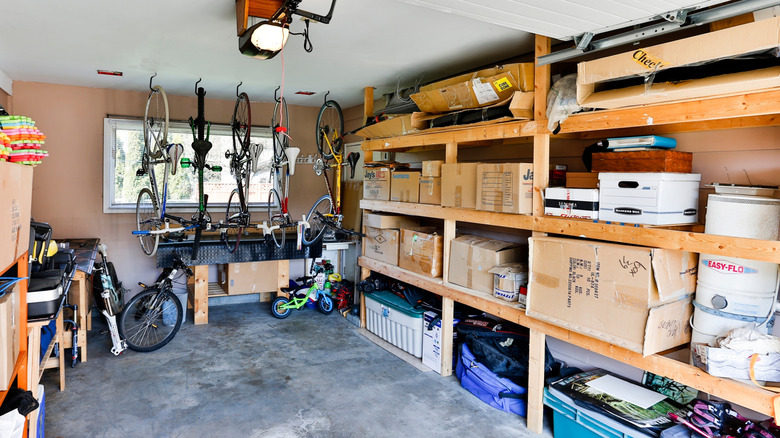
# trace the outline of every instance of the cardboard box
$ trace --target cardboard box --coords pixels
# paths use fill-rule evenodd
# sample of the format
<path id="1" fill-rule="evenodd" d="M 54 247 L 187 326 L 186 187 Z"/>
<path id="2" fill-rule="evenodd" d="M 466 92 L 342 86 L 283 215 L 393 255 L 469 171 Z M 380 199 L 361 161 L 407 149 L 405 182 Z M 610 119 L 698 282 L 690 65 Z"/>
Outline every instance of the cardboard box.
<path id="1" fill-rule="evenodd" d="M 476 209 L 480 210 L 520 214 L 531 214 L 533 210 L 533 164 L 527 163 L 505 163 L 503 164 L 480 164 L 477 169 L 477 202 Z"/>
<path id="2" fill-rule="evenodd" d="M 451 240 L 448 282 L 488 294 L 493 294 L 494 286 L 494 274 L 489 271 L 498 265 L 518 261 L 522 259 L 525 248 L 519 244 L 471 235 L 464 235 Z"/>
<path id="3" fill-rule="evenodd" d="M 697 254 L 688 252 L 603 243 L 594 241 L 548 237 L 531 237 L 530 242 L 530 273 L 527 308 L 526 313 L 530 316 L 616 345 L 644 355 L 652 354 L 689 342 L 691 335 L 689 320 L 692 314 L 692 295 L 695 290 L 697 270 Z"/>
<path id="4" fill-rule="evenodd" d="M 534 92 L 532 91 L 524 92 L 526 91 L 516 91 L 514 94 L 509 106 L 510 111 L 516 119 L 534 119 Z"/>
<path id="5" fill-rule="evenodd" d="M 638 48 L 631 51 L 578 64 L 577 91 L 577 101 L 582 107 L 612 108 L 718 95 L 730 94 L 773 87 L 780 84 L 780 67 L 717 76 L 673 83 L 654 83 L 648 89 L 643 85 L 599 92 L 599 84 L 615 79 L 652 73 L 672 68 L 732 57 L 754 52 L 764 51 L 780 46 L 780 33 L 776 32 L 780 24 L 780 16 L 645 48 Z"/>
<path id="6" fill-rule="evenodd" d="M 545 215 L 551 216 L 577 218 L 592 219 L 599 219 L 599 189 L 574 189 L 555 187 L 549 187 L 545 189 Z"/>
<path id="7" fill-rule="evenodd" d="M 390 201 L 415 203 L 419 203 L 419 185 L 420 173 L 416 171 L 391 171 Z"/>
<path id="8" fill-rule="evenodd" d="M 262 262 L 232 263 L 222 266 L 224 270 L 224 277 L 220 277 L 223 289 L 228 295 L 234 295 L 269 292 L 277 292 L 279 286 L 278 261 L 264 261 Z"/>
<path id="9" fill-rule="evenodd" d="M 442 184 L 441 182 L 442 178 L 438 177 L 426 177 L 424 176 L 420 178 L 419 185 L 420 191 L 419 202 L 423 204 L 428 204 L 441 205 L 441 196 Z"/>
<path id="10" fill-rule="evenodd" d="M 383 229 L 390 229 L 411 228 L 419 226 L 419 219 L 415 217 L 382 213 L 366 213 L 363 221 L 365 226 Z"/>
<path id="11" fill-rule="evenodd" d="M 399 259 L 398 266 L 404 269 L 423 275 L 436 278 L 442 276 L 443 250 L 443 238 L 440 231 L 434 227 L 419 227 L 411 229 L 401 229 L 401 237 Z"/>
<path id="12" fill-rule="evenodd" d="M 390 186 L 391 188 L 390 173 L 391 173 L 389 168 L 366 168 L 364 173 L 363 188 L 363 199 L 370 200 L 388 201 L 390 198 Z"/>
<path id="13" fill-rule="evenodd" d="M 599 153 L 594 153 L 592 157 L 592 170 L 595 172 L 667 172 L 690 173 L 692 169 L 692 153 L 669 150 L 654 150 L 648 151 L 605 152 Z"/>
<path id="14" fill-rule="evenodd" d="M 354 133 L 361 137 L 370 139 L 379 138 L 385 138 L 409 134 L 419 131 L 412 124 L 412 114 L 404 114 L 364 127 Z"/>
<path id="15" fill-rule="evenodd" d="M 365 231 L 366 236 L 364 239 L 365 251 L 364 256 L 393 265 L 398 265 L 399 251 L 399 239 L 400 231 L 397 229 L 381 228 L 377 228 L 366 226 Z"/>
<path id="16" fill-rule="evenodd" d="M 4 391 L 8 389 L 10 384 L 16 362 L 20 351 L 19 336 L 19 331 L 21 327 L 19 310 L 20 298 L 19 286 L 16 285 L 0 299 L 0 391 Z"/>
<path id="17" fill-rule="evenodd" d="M 477 167 L 479 163 L 458 163 L 454 164 L 442 164 L 442 194 L 441 205 L 447 207 L 468 208 L 472 209 L 476 208 Z"/>
<path id="18" fill-rule="evenodd" d="M 421 111 L 429 113 L 436 113 L 488 106 L 511 99 L 515 91 L 533 91 L 533 85 L 534 63 L 523 63 L 521 64 L 510 64 L 466 74 L 421 87 L 419 92 L 410 96 Z"/>
<path id="19" fill-rule="evenodd" d="M 600 185 L 599 208 L 599 219 L 605 221 L 616 221 L 640 224 L 663 225 L 697 223 L 698 217 L 699 183 L 702 175 L 685 173 L 617 173 L 603 172 L 599 174 Z"/>
<path id="20" fill-rule="evenodd" d="M 496 266 L 487 272 L 494 273 L 494 279 L 493 296 L 507 301 L 516 301 L 521 303 L 524 307 L 526 303 L 528 276 L 529 269 L 527 264 L 521 263 L 507 263 Z"/>
<path id="21" fill-rule="evenodd" d="M 33 171 L 33 167 L 7 162 L 0 162 L 0 269 L 8 267 L 12 264 L 29 249 L 29 243 Z"/>
<path id="22" fill-rule="evenodd" d="M 566 188 L 598 188 L 598 172 L 566 172 Z"/>
<path id="23" fill-rule="evenodd" d="M 441 177 L 441 168 L 444 163 L 444 160 L 427 160 L 422 162 L 422 177 Z"/>
<path id="24" fill-rule="evenodd" d="M 441 357 L 442 331 L 441 318 L 433 325 L 429 324 L 435 319 L 441 316 L 433 311 L 426 311 L 424 315 L 422 353 L 422 363 L 436 372 L 441 375 L 441 369 L 442 361 Z M 453 370 L 457 355 L 457 331 L 453 329 Z M 457 325 L 459 319 L 453 319 L 453 326 Z"/>

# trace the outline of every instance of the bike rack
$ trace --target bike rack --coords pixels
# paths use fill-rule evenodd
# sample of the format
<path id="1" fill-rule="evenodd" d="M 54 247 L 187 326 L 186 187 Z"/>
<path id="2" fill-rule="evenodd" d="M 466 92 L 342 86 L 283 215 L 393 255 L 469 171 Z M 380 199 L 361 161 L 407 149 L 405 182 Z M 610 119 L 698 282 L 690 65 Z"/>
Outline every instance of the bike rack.
<path id="1" fill-rule="evenodd" d="M 322 256 L 322 240 L 310 246 L 305 246 L 298 250 L 296 239 L 287 239 L 283 248 L 277 248 L 273 242 L 268 242 L 263 238 L 256 239 L 242 238 L 237 250 L 231 254 L 221 240 L 206 240 L 205 236 L 201 241 L 197 260 L 191 260 L 192 241 L 174 242 L 160 242 L 157 251 L 157 268 L 172 266 L 175 256 L 179 256 L 187 266 L 251 262 L 260 261 L 317 258 Z"/>

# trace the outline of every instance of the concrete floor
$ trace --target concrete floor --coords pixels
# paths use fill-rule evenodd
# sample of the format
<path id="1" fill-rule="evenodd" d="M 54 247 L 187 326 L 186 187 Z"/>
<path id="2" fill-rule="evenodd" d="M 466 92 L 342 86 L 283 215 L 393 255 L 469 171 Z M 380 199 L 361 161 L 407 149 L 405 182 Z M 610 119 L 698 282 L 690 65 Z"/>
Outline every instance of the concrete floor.
<path id="1" fill-rule="evenodd" d="M 283 321 L 270 316 L 269 303 L 251 303 L 210 306 L 208 325 L 192 325 L 191 313 L 172 342 L 152 354 L 127 351 L 117 358 L 110 354 L 110 339 L 100 318 L 93 318 L 94 326 L 88 337 L 88 361 L 66 370 L 66 391 L 58 391 L 56 370 L 46 370 L 43 380 L 46 390 L 45 432 L 47 437 L 448 437 L 553 437 L 549 431 L 540 436 L 527 431 L 524 418 L 491 408 L 463 389 L 455 377 L 442 378 L 432 371 L 422 372 L 361 335 L 358 328 L 336 313 L 327 316 L 311 309 L 302 309 Z"/>

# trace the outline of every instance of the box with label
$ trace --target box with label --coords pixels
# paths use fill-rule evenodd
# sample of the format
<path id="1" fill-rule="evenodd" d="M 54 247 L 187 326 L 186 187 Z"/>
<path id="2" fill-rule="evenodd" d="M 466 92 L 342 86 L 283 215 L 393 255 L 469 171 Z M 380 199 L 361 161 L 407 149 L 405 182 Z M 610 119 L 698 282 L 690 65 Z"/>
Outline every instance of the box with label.
<path id="1" fill-rule="evenodd" d="M 400 230 L 396 229 L 385 229 L 366 226 L 365 231 L 366 236 L 364 239 L 365 251 L 364 256 L 393 265 L 398 265 L 399 245 Z"/>
<path id="2" fill-rule="evenodd" d="M 482 107 L 508 101 L 513 97 L 515 91 L 534 91 L 534 63 L 519 63 L 500 66 L 458 76 L 421 87 L 419 92 L 410 96 L 422 112 L 436 113 Z"/>
<path id="3" fill-rule="evenodd" d="M 401 230 L 401 237 L 399 259 L 398 267 L 420 274 L 431 277 L 440 277 L 442 274 L 443 252 L 443 237 L 440 230 L 434 227 L 417 227 L 419 228 L 407 229 L 405 228 Z"/>
<path id="4" fill-rule="evenodd" d="M 592 157 L 592 170 L 595 172 L 669 172 L 690 173 L 692 169 L 692 153 L 670 150 L 649 150 L 647 151 L 627 151 L 594 153 Z"/>
<path id="5" fill-rule="evenodd" d="M 413 228 L 419 226 L 419 218 L 414 217 L 384 213 L 371 212 L 364 215 L 363 222 L 365 226 L 369 226 L 374 228 L 387 229 Z"/>
<path id="6" fill-rule="evenodd" d="M 390 179 L 390 168 L 385 168 L 377 167 L 375 168 L 366 168 L 364 173 L 363 188 L 363 199 L 370 200 L 388 201 L 390 198 L 390 188 L 391 184 Z"/>
<path id="7" fill-rule="evenodd" d="M 442 175 L 442 194 L 441 205 L 447 207 L 467 208 L 472 209 L 476 208 L 477 167 L 479 163 L 458 163 L 454 164 L 443 164 L 441 169 Z"/>
<path id="8" fill-rule="evenodd" d="M 227 294 L 232 295 L 271 292 L 277 292 L 279 285 L 278 261 L 264 261 L 260 262 L 232 263 L 222 266 L 224 276 L 221 276 L 222 284 L 224 290 Z"/>
<path id="9" fill-rule="evenodd" d="M 694 223 L 698 222 L 698 207 L 700 174 L 674 173 L 617 173 L 601 172 L 599 176 L 600 186 L 599 209 L 599 220 L 608 221 L 616 221 L 640 224 L 664 225 Z"/>
<path id="10" fill-rule="evenodd" d="M 505 263 L 497 266 L 488 271 L 494 275 L 494 281 L 493 296 L 507 301 L 519 301 L 524 307 L 526 303 L 528 276 L 528 265 L 523 263 Z"/>
<path id="11" fill-rule="evenodd" d="M 479 164 L 477 168 L 477 191 L 476 195 L 477 201 L 476 209 L 480 210 L 519 214 L 531 214 L 533 210 L 533 164 L 527 163 L 504 163 L 502 164 Z"/>
<path id="12" fill-rule="evenodd" d="M 419 203 L 419 183 L 420 173 L 416 171 L 393 171 L 391 174 L 391 180 L 390 201 L 415 203 Z"/>
<path id="13" fill-rule="evenodd" d="M 436 312 L 427 310 L 424 315 L 422 354 L 422 363 L 441 375 L 442 360 L 441 356 L 442 336 L 442 328 L 440 315 Z M 452 342 L 455 347 L 457 340 L 457 331 L 453 329 L 453 335 Z M 453 347 L 453 369 L 457 356 L 457 348 Z M 453 319 L 453 328 L 459 321 L 459 319 Z M 435 324 L 431 325 L 433 320 L 438 320 Z"/>
<path id="14" fill-rule="evenodd" d="M 428 204 L 441 205 L 441 195 L 442 185 L 440 177 L 428 177 L 424 176 L 420 178 L 420 198 L 419 202 L 422 204 Z"/>
<path id="15" fill-rule="evenodd" d="M 566 188 L 598 188 L 598 172 L 566 172 Z"/>
<path id="16" fill-rule="evenodd" d="M 441 160 L 428 160 L 426 161 L 422 161 L 422 177 L 441 177 L 441 167 L 445 162 Z"/>
<path id="17" fill-rule="evenodd" d="M 545 189 L 545 215 L 563 217 L 591 219 L 598 219 L 599 209 L 599 189 L 575 189 L 556 187 L 549 187 Z"/>
<path id="18" fill-rule="evenodd" d="M 20 295 L 18 283 L 4 295 L 0 299 L 0 391 L 7 390 L 11 380 L 16 362 L 20 351 L 19 334 L 19 330 L 21 330 L 20 317 Z"/>
<path id="19" fill-rule="evenodd" d="M 526 312 L 528 316 L 596 338 L 644 355 L 652 354 L 689 342 L 691 335 L 689 321 L 692 314 L 692 296 L 696 286 L 698 254 L 690 252 L 611 244 L 594 241 L 548 237 L 531 237 L 530 242 L 530 273 Z"/>
<path id="20" fill-rule="evenodd" d="M 0 269 L 4 269 L 13 263 L 29 249 L 29 234 L 30 230 L 33 169 L 33 167 L 7 162 L 0 162 L 0 183 L 3 187 L 0 191 L 0 238 Z"/>
<path id="21" fill-rule="evenodd" d="M 522 259 L 525 248 L 519 244 L 472 235 L 464 235 L 451 240 L 448 282 L 488 294 L 493 294 L 494 282 L 494 274 L 489 271 L 498 265 L 511 262 L 516 262 Z"/>

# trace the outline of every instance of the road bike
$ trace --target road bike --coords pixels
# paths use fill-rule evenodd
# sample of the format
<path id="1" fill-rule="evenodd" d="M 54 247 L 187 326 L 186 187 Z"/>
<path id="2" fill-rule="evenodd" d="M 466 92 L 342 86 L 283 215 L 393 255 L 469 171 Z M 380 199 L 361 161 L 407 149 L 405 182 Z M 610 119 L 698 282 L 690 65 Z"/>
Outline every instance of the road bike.
<path id="1" fill-rule="evenodd" d="M 239 245 L 242 234 L 246 228 L 250 226 L 249 196 L 250 180 L 251 175 L 256 171 L 257 162 L 261 149 L 260 145 L 250 143 L 251 133 L 251 110 L 249 97 L 245 92 L 239 93 L 240 83 L 236 90 L 237 96 L 231 121 L 233 147 L 232 151 L 227 151 L 225 155 L 229 161 L 231 174 L 235 177 L 237 186 L 230 194 L 227 205 L 224 226 L 221 230 L 221 237 L 230 253 L 235 252 Z"/>
<path id="2" fill-rule="evenodd" d="M 300 152 L 299 148 L 289 146 L 290 137 L 289 132 L 289 119 L 286 101 L 283 96 L 277 97 L 275 92 L 275 105 L 271 123 L 274 153 L 269 180 L 273 186 L 269 191 L 267 204 L 268 216 L 268 221 L 275 229 L 269 233 L 275 245 L 280 248 L 284 246 L 287 229 L 300 224 L 293 221 L 288 210 L 289 196 L 289 177 L 295 173 L 295 162 Z"/>
<path id="3" fill-rule="evenodd" d="M 172 340 L 180 328 L 184 317 L 184 309 L 178 298 L 173 292 L 173 285 L 176 279 L 184 275 L 191 277 L 194 273 L 176 254 L 172 266 L 164 268 L 157 278 L 154 284 L 148 285 L 138 282 L 143 290 L 132 298 L 124 307 L 119 318 L 118 324 L 119 332 L 127 347 L 135 351 L 144 352 L 154 351 L 164 346 Z"/>
<path id="4" fill-rule="evenodd" d="M 151 86 L 153 76 L 150 80 L 150 93 L 147 99 L 144 116 L 143 131 L 144 142 L 141 160 L 141 167 L 136 173 L 137 177 L 148 176 L 149 180 L 148 186 L 141 189 L 136 202 L 136 230 L 132 233 L 138 236 L 141 247 L 144 253 L 150 257 L 155 255 L 161 234 L 180 232 L 192 228 L 183 218 L 167 214 L 166 207 L 169 175 L 175 175 L 179 158 L 183 152 L 183 146 L 179 144 L 167 144 L 167 136 L 169 119 L 167 97 L 163 88 L 159 85 Z M 163 166 L 162 177 L 162 192 L 157 180 L 158 174 L 156 166 Z M 169 227 L 172 220 L 182 225 L 174 228 Z"/>

